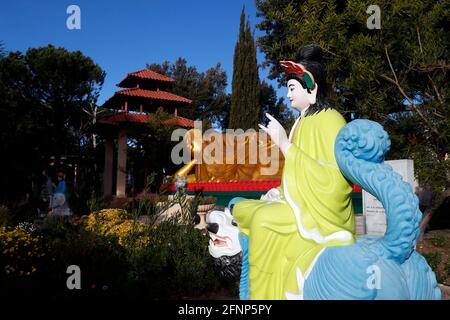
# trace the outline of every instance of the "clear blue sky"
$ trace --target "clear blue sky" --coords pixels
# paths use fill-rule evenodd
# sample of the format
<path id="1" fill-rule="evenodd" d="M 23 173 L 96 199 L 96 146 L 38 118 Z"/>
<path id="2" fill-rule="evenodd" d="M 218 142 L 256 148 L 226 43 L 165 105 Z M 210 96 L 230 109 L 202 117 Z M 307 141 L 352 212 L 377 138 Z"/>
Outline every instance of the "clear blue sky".
<path id="1" fill-rule="evenodd" d="M 0 6 L 0 38 L 7 51 L 25 51 L 31 47 L 39 47 L 51 44 L 64 47 L 70 50 L 79 50 L 89 56 L 105 70 L 107 74 L 99 101 L 100 105 L 118 89 L 114 86 L 129 72 L 144 68 L 147 63 L 160 63 L 165 60 L 174 61 L 179 57 L 187 58 L 188 64 L 196 66 L 201 72 L 219 62 L 228 74 L 229 92 L 231 85 L 234 46 L 237 40 L 241 9 L 244 4 L 252 26 L 257 22 L 254 0 L 232 0 L 228 1 L 210 0 L 131 0 L 127 1 L 85 0 L 41 0 L 37 1 L 16 0 L 2 2 Z M 81 10 L 81 30 L 67 30 L 66 21 L 69 16 L 66 12 L 67 7 L 72 4 L 78 5 Z M 260 79 L 267 79 L 267 70 L 260 70 Z M 264 54 L 258 53 L 258 62 L 263 63 Z M 281 89 L 277 91 L 279 96 L 285 94 L 285 90 Z M 276 82 L 271 82 L 276 87 Z"/>

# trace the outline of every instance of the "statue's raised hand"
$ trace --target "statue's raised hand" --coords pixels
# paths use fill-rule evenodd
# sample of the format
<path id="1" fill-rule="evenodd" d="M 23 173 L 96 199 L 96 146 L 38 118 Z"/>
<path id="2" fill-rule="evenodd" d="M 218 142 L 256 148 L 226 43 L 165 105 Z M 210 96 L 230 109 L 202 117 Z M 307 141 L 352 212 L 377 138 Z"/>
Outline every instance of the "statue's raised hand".
<path id="1" fill-rule="evenodd" d="M 273 142 L 279 147 L 285 157 L 289 147 L 291 144 L 289 141 L 285 130 L 279 122 L 272 116 L 268 113 L 266 113 L 267 118 L 270 120 L 267 126 L 268 127 L 266 127 L 259 123 L 259 127 L 270 136 Z"/>

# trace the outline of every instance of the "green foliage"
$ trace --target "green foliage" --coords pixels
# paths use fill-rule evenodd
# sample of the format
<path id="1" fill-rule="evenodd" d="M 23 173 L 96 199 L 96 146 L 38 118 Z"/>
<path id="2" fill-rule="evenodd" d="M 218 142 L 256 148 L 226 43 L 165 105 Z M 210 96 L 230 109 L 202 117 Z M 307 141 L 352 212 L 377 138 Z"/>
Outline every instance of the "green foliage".
<path id="1" fill-rule="evenodd" d="M 49 45 L 41 48 L 31 48 L 24 53 L 18 52 L 4 53 L 0 55 L 0 131 L 0 153 L 6 169 L 0 177 L 0 199 L 15 211 L 18 211 L 12 206 L 25 198 L 30 202 L 39 197 L 40 191 L 42 170 L 47 169 L 51 162 L 51 157 L 72 156 L 87 159 L 85 166 L 78 166 L 78 179 L 85 184 L 80 190 L 87 190 L 87 198 L 100 179 L 95 175 L 96 155 L 90 143 L 91 135 L 87 130 L 92 121 L 83 109 L 95 103 L 105 75 L 100 67 L 79 51 L 72 52 Z M 35 213 L 36 206 L 31 210 Z"/>
<path id="2" fill-rule="evenodd" d="M 16 296 L 25 297 L 35 297 L 39 295 L 44 295 L 49 298 L 58 296 L 91 295 L 99 292 L 104 295 L 116 293 L 125 279 L 126 269 L 126 261 L 124 252 L 121 246 L 117 245 L 117 240 L 113 238 L 101 237 L 84 229 L 78 225 L 72 224 L 68 219 L 51 219 L 37 232 L 29 233 L 18 228 L 7 230 L 0 230 L 0 250 L 4 251 L 8 248 L 8 253 L 0 255 L 0 296 L 6 295 L 10 297 Z M 68 276 L 66 270 L 69 265 L 78 265 L 82 273 L 81 282 L 82 290 L 67 291 L 66 282 Z"/>
<path id="3" fill-rule="evenodd" d="M 230 100 L 226 93 L 227 81 L 227 75 L 219 63 L 215 66 L 210 68 L 204 72 L 199 72 L 195 66 L 188 66 L 186 60 L 180 57 L 173 63 L 166 61 L 161 64 L 151 64 L 146 66 L 151 70 L 170 77 L 175 81 L 170 90 L 172 93 L 191 99 L 192 103 L 188 106 L 178 109 L 178 115 L 194 120 L 198 119 L 204 121 L 204 125 L 211 125 L 215 124 L 222 127 L 227 123 L 229 114 Z"/>
<path id="4" fill-rule="evenodd" d="M 0 205 L 0 227 L 3 227 L 8 226 L 11 224 L 12 220 L 11 218 L 9 209 L 5 206 L 4 205 Z"/>
<path id="5" fill-rule="evenodd" d="M 182 192 L 178 192 L 174 194 L 171 203 L 179 206 L 181 210 L 170 220 L 175 223 L 178 222 L 182 224 L 187 225 L 193 226 L 195 222 L 197 215 L 198 206 L 200 203 L 202 198 L 201 195 L 197 194 L 192 197 L 187 195 L 187 194 Z"/>
<path id="6" fill-rule="evenodd" d="M 102 217 L 115 220 L 102 221 L 101 228 L 87 228 L 91 223 L 80 223 L 75 220 L 59 217 L 50 218 L 39 230 L 30 233 L 18 228 L 0 228 L 0 291 L 0 295 L 16 296 L 44 294 L 49 298 L 56 297 L 70 297 L 74 295 L 91 296 L 103 296 L 114 295 L 143 297 L 157 299 L 196 297 L 215 291 L 224 285 L 214 267 L 213 260 L 208 252 L 208 239 L 205 234 L 189 225 L 180 224 L 176 221 L 170 220 L 143 229 L 128 229 L 125 247 L 118 237 L 101 229 L 108 226 L 113 227 L 122 219 L 127 219 L 134 214 L 120 210 L 115 214 Z M 66 270 L 69 265 L 78 265 L 82 271 L 81 284 L 82 290 L 67 290 L 66 285 L 67 275 Z M 125 228 L 117 231 L 122 234 Z"/>
<path id="7" fill-rule="evenodd" d="M 244 8 L 241 14 L 238 40 L 236 44 L 234 54 L 232 88 L 230 120 L 227 128 L 236 129 L 241 129 L 246 130 L 250 128 L 257 129 L 260 118 L 260 109 L 259 102 L 260 94 L 258 70 L 256 55 L 256 48 L 254 39 L 248 20 L 246 23 Z"/>
<path id="8" fill-rule="evenodd" d="M 156 197 L 152 197 L 140 198 L 134 198 L 127 203 L 126 206 L 127 211 L 129 211 L 133 217 L 138 217 L 143 215 L 154 216 L 161 214 L 161 206 L 158 206 L 159 199 L 156 195 Z"/>
<path id="9" fill-rule="evenodd" d="M 94 191 L 92 191 L 90 199 L 87 202 L 87 206 L 89 210 L 89 212 L 95 212 L 104 209 L 106 206 L 106 204 L 103 198 L 96 195 Z"/>
<path id="10" fill-rule="evenodd" d="M 445 265 L 445 271 L 447 275 L 447 277 L 450 277 L 450 261 L 449 259 Z"/>
<path id="11" fill-rule="evenodd" d="M 442 259 L 442 254 L 438 252 L 433 252 L 431 253 L 424 253 L 422 254 L 427 261 L 431 268 L 435 273 L 438 273 L 438 269 Z"/>
<path id="12" fill-rule="evenodd" d="M 152 194 L 131 199 L 125 206 L 125 208 L 135 220 L 145 215 L 146 224 L 151 226 L 155 225 L 159 218 L 170 208 L 176 206 L 181 209 L 177 212 L 174 212 L 173 216 L 168 219 L 174 223 L 178 223 L 186 225 L 194 225 L 197 217 L 198 206 L 204 204 L 214 204 L 217 198 L 213 197 L 204 197 L 200 194 L 195 194 L 194 196 L 190 196 L 183 192 L 179 192 L 169 196 L 164 196 Z"/>
<path id="13" fill-rule="evenodd" d="M 49 220 L 42 230 L 42 234 L 49 248 L 46 274 L 42 276 L 47 279 L 49 285 L 53 285 L 53 294 L 67 294 L 65 286 L 58 286 L 58 282 L 64 284 L 67 278 L 66 268 L 70 265 L 78 265 L 82 272 L 82 286 L 85 290 L 84 294 L 93 294 L 100 290 L 101 293 L 103 285 L 109 288 L 104 294 L 111 294 L 117 291 L 125 279 L 127 267 L 126 257 L 124 249 L 118 243 L 118 239 L 114 237 L 105 237 L 88 231 L 80 225 L 74 224 L 66 219 L 62 219 L 54 218 Z"/>
<path id="14" fill-rule="evenodd" d="M 439 235 L 438 235 L 432 239 L 432 242 L 434 246 L 444 248 L 442 247 L 446 247 L 448 243 L 448 238 L 445 234 L 441 234 Z"/>
<path id="15" fill-rule="evenodd" d="M 145 293 L 152 298 L 166 299 L 198 296 L 203 293 L 217 289 L 220 283 L 218 275 L 214 270 L 214 266 L 207 249 L 208 240 L 200 231 L 189 226 L 180 225 L 170 222 L 164 222 L 150 230 L 152 241 L 133 256 L 131 274 L 135 293 Z"/>
<path id="16" fill-rule="evenodd" d="M 42 238 L 20 228 L 4 227 L 0 227 L 0 288 L 6 292 L 10 289 L 15 290 L 14 286 L 24 281 L 30 281 L 34 279 L 37 271 L 42 271 L 45 264 L 45 245 L 42 240 Z"/>
<path id="17" fill-rule="evenodd" d="M 139 220 L 144 219 L 145 223 L 150 227 L 154 226 L 162 214 L 169 208 L 174 204 L 173 201 L 169 201 L 165 198 L 158 195 L 151 194 L 147 196 L 143 197 L 134 198 L 126 204 L 125 208 L 131 215 L 135 220 Z"/>

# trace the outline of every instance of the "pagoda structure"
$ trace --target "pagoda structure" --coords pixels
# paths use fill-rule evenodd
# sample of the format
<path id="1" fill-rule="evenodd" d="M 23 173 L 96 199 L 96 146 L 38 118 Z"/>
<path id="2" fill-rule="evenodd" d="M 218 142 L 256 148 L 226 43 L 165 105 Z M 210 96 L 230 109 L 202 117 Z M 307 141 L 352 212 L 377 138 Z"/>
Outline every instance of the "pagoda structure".
<path id="1" fill-rule="evenodd" d="M 105 198 L 114 195 L 119 198 L 126 197 L 127 163 L 127 143 L 129 135 L 141 125 L 149 122 L 153 114 L 160 108 L 173 116 L 165 120 L 162 124 L 173 125 L 186 128 L 194 127 L 194 121 L 189 119 L 178 116 L 178 108 L 185 107 L 190 104 L 191 100 L 166 91 L 173 84 L 174 80 L 168 77 L 147 69 L 130 72 L 117 86 L 123 88 L 117 92 L 103 104 L 103 108 L 110 110 L 109 114 L 99 119 L 96 127 L 100 129 L 105 139 L 105 153 L 103 179 L 103 191 Z M 117 140 L 117 167 L 113 169 L 116 140 Z M 114 170 L 116 170 L 116 175 L 114 180 Z"/>

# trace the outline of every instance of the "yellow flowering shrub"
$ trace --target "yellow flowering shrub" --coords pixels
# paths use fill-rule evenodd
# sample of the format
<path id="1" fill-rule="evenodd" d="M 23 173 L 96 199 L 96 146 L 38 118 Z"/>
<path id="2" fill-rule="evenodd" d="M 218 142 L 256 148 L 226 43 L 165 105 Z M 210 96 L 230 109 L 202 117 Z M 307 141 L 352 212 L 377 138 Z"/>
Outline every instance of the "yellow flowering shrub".
<path id="1" fill-rule="evenodd" d="M 27 277 L 36 272 L 35 263 L 40 259 L 46 255 L 42 247 L 42 238 L 39 236 L 34 236 L 21 229 L 9 227 L 0 227 L 0 252 L 1 256 L 0 261 L 0 267 L 4 270 L 0 270 L 1 273 L 11 276 Z"/>
<path id="2" fill-rule="evenodd" d="M 114 236 L 118 238 L 119 244 L 125 247 L 129 246 L 129 240 L 134 232 L 135 238 L 135 245 L 140 246 L 147 244 L 150 240 L 148 236 L 144 234 L 148 227 L 143 223 L 130 218 L 129 214 L 125 210 L 119 209 L 104 209 L 80 218 L 80 223 L 88 230 L 106 236 Z"/>

